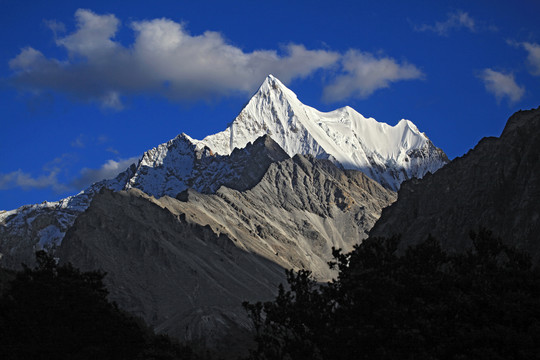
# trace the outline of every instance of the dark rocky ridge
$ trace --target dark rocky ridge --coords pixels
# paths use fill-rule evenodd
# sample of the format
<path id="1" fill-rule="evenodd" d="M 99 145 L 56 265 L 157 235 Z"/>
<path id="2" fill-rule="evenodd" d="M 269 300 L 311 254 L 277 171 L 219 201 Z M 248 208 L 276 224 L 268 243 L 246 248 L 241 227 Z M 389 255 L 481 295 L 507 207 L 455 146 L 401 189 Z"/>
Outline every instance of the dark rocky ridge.
<path id="1" fill-rule="evenodd" d="M 457 158 L 434 174 L 426 175 L 422 180 L 413 180 L 403 183 L 398 195 L 398 201 L 383 211 L 380 219 L 371 231 L 369 236 L 388 236 L 401 233 L 403 246 L 420 242 L 431 234 L 441 241 L 442 245 L 448 250 L 459 251 L 469 246 L 468 234 L 470 230 L 478 230 L 480 226 L 487 228 L 506 241 L 530 253 L 537 264 L 540 260 L 540 108 L 531 110 L 517 112 L 509 119 L 505 128 L 499 138 L 490 137 L 482 139 L 475 148 L 462 157 Z"/>

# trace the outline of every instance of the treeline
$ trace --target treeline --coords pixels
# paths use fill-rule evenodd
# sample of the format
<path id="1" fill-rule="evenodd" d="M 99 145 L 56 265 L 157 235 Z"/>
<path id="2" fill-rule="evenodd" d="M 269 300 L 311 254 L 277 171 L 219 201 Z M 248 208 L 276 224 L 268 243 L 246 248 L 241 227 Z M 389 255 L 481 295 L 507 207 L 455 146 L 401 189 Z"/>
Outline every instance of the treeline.
<path id="1" fill-rule="evenodd" d="M 340 270 L 337 280 L 327 284 L 316 283 L 307 271 L 288 272 L 288 290 L 280 286 L 278 297 L 272 302 L 250 304 L 244 303 L 256 327 L 257 348 L 251 352 L 250 359 L 497 359 L 540 359 L 540 274 L 527 256 L 505 245 L 488 231 L 482 230 L 471 236 L 473 247 L 465 253 L 450 254 L 442 250 L 438 242 L 432 238 L 423 243 L 398 252 L 398 238 L 367 240 L 347 255 L 334 250 L 335 261 L 330 265 Z"/>
<path id="2" fill-rule="evenodd" d="M 139 359 L 158 360 L 180 359 L 185 360 L 199 359 L 189 346 L 182 345 L 163 335 L 156 335 L 142 320 L 125 313 L 107 299 L 108 292 L 103 283 L 104 273 L 99 271 L 82 272 L 69 264 L 59 266 L 53 257 L 42 251 L 37 253 L 37 266 L 32 269 L 23 265 L 23 270 L 18 272 L 0 271 L 0 360 L 60 360 L 64 359 L 68 360 L 135 360 Z"/>
<path id="3" fill-rule="evenodd" d="M 421 244 L 398 251 L 399 238 L 367 240 L 347 255 L 336 249 L 331 266 L 340 270 L 337 279 L 325 284 L 315 282 L 308 271 L 287 272 L 288 287 L 280 286 L 276 300 L 264 303 L 243 303 L 255 326 L 256 348 L 250 351 L 249 360 L 300 359 L 490 359 L 540 359 L 540 272 L 526 255 L 507 246 L 486 230 L 471 235 L 473 247 L 465 253 L 448 253 L 442 250 L 438 241 L 432 238 Z M 138 359 L 161 360 L 210 358 L 210 352 L 201 353 L 164 335 L 156 335 L 142 320 L 125 313 L 107 299 L 108 293 L 103 283 L 104 272 L 82 272 L 69 264 L 59 266 L 52 257 L 39 251 L 35 268 L 24 267 L 20 272 L 0 271 L 0 359 L 12 360 L 27 359 Z"/>

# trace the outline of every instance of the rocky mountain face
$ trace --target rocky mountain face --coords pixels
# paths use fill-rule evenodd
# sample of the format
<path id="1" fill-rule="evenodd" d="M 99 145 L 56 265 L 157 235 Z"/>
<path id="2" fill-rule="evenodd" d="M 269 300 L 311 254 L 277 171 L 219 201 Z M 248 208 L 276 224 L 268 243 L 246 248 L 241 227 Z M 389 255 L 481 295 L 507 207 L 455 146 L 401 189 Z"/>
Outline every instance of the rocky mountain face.
<path id="1" fill-rule="evenodd" d="M 279 283 L 285 282 L 284 269 L 309 269 L 321 282 L 336 276 L 328 267 L 332 246 L 348 250 L 366 236 L 383 208 L 395 200 L 395 194 L 357 171 L 344 171 L 329 161 L 298 155 L 270 165 L 261 180 L 251 189 L 240 191 L 223 186 L 213 194 L 204 194 L 190 189 L 178 194 L 177 198 L 166 196 L 156 199 L 136 189 L 115 192 L 104 189 L 95 195 L 91 204 L 68 231 L 57 253 L 62 261 L 69 261 L 84 269 L 100 268 L 108 272 L 107 279 L 112 299 L 128 311 L 140 315 L 157 330 L 188 340 L 201 338 L 214 339 L 218 344 L 228 334 L 248 331 L 250 324 L 240 302 L 270 299 L 274 296 Z"/>
<path id="2" fill-rule="evenodd" d="M 136 188 L 155 197 L 174 196 L 187 189 L 192 189 L 205 193 L 213 193 L 222 185 L 239 190 L 248 188 L 256 184 L 271 163 L 296 154 L 312 155 L 317 158 L 330 160 L 341 168 L 359 170 L 389 189 L 396 190 L 401 182 L 412 177 L 420 177 L 429 172 L 434 172 L 447 162 L 446 155 L 438 148 L 408 120 L 402 120 L 395 127 L 364 117 L 348 106 L 328 113 L 323 113 L 301 103 L 293 92 L 287 88 L 277 79 L 270 75 L 239 115 L 226 130 L 199 141 L 183 134 L 144 153 L 138 163 L 131 166 L 114 179 L 100 181 L 78 194 L 59 201 L 26 206 L 10 211 L 0 211 L 0 266 L 17 267 L 22 262 L 31 263 L 34 251 L 43 248 L 53 250 L 60 245 L 66 232 L 76 219 L 89 205 L 95 193 L 104 187 L 116 191 Z M 267 143 L 269 136 L 274 142 L 272 150 Z M 267 140 L 256 140 L 265 135 Z"/>
<path id="3" fill-rule="evenodd" d="M 167 143 L 145 152 L 127 181 L 123 186 L 124 190 L 136 188 L 152 196 L 159 197 L 166 195 L 174 197 L 180 192 L 189 188 L 204 193 L 213 193 L 222 185 L 239 190 L 245 190 L 258 183 L 271 163 L 283 160 L 289 157 L 280 146 L 267 135 L 262 136 L 240 148 L 236 148 L 228 155 L 219 155 L 215 153 L 208 147 L 194 141 L 185 134 L 181 134 Z"/>
<path id="4" fill-rule="evenodd" d="M 530 253 L 536 263 L 540 263 L 540 243 L 538 239 L 540 227 L 540 109 L 525 111 L 519 111 L 509 119 L 504 130 L 499 138 L 490 137 L 482 139 L 475 148 L 462 157 L 456 159 L 434 174 L 427 175 L 422 179 L 404 182 L 398 194 L 398 201 L 383 211 L 380 219 L 371 232 L 371 236 L 387 236 L 401 233 L 403 246 L 420 242 L 431 234 L 441 241 L 446 249 L 458 251 L 470 246 L 468 235 L 469 231 L 485 227 L 504 240 Z"/>

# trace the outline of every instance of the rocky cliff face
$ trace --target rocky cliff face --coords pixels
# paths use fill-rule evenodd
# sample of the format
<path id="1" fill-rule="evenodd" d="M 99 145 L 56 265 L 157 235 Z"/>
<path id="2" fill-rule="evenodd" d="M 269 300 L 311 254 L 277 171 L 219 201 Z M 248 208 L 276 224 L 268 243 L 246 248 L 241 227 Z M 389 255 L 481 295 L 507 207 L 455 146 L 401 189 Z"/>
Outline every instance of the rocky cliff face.
<path id="1" fill-rule="evenodd" d="M 281 147 L 268 135 L 264 135 L 247 144 L 242 148 L 236 148 L 228 155 L 218 155 L 206 146 L 196 143 L 185 134 L 181 134 L 174 139 L 144 153 L 142 158 L 129 178 L 122 188 L 125 190 L 135 188 L 155 197 L 160 197 L 165 195 L 174 196 L 180 192 L 189 188 L 205 193 L 213 193 L 222 185 L 239 190 L 245 190 L 258 183 L 271 163 L 283 160 L 289 157 Z"/>
<path id="2" fill-rule="evenodd" d="M 509 120 L 500 138 L 483 138 L 475 148 L 462 157 L 456 159 L 434 174 L 426 176 L 422 179 L 405 182 L 398 193 L 398 201 L 383 211 L 382 216 L 371 232 L 371 236 L 387 236 L 401 233 L 403 246 L 424 240 L 430 233 L 439 239 L 445 248 L 459 251 L 470 245 L 468 237 L 469 230 L 476 230 L 480 227 L 486 227 L 505 240 L 529 252 L 537 263 L 540 262 L 540 242 L 538 236 L 540 229 L 540 109 L 516 112 Z"/>
<path id="3" fill-rule="evenodd" d="M 343 171 L 331 162 L 304 156 L 296 157 L 271 164 L 258 184 L 244 192 L 221 186 L 214 194 L 204 194 L 191 190 L 184 191 L 175 198 L 166 196 L 156 200 L 136 189 L 114 192 L 104 189 L 96 195 L 87 210 L 79 216 L 66 235 L 57 253 L 60 258 L 84 269 L 100 268 L 106 271 L 112 298 L 128 311 L 140 315 L 158 330 L 185 339 L 209 338 L 217 340 L 229 333 L 249 329 L 250 323 L 240 305 L 243 300 L 263 300 L 273 298 L 279 282 L 285 282 L 284 269 L 309 269 L 320 280 L 328 280 L 335 275 L 327 266 L 333 246 L 349 250 L 364 238 L 384 207 L 395 200 L 395 194 L 357 171 Z"/>

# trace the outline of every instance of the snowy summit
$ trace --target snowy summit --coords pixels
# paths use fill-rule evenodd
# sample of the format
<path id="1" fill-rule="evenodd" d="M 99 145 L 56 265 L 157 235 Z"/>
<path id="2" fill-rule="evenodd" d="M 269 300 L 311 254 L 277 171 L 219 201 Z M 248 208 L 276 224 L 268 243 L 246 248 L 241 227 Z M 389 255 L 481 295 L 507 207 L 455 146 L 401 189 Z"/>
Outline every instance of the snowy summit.
<path id="1" fill-rule="evenodd" d="M 327 113 L 321 112 L 300 102 L 295 93 L 286 87 L 274 76 L 269 75 L 257 92 L 229 127 L 224 131 L 207 137 L 200 142 L 218 154 L 227 155 L 235 148 L 242 148 L 264 134 L 268 134 L 291 156 L 298 154 L 310 154 L 320 158 L 328 158 L 340 164 L 346 169 L 360 170 L 386 187 L 396 191 L 404 180 L 414 177 L 420 178 L 428 172 L 434 172 L 448 162 L 446 155 L 431 142 L 411 121 L 402 120 L 394 127 L 371 118 L 366 118 L 348 106 Z"/>

